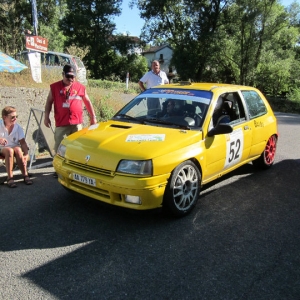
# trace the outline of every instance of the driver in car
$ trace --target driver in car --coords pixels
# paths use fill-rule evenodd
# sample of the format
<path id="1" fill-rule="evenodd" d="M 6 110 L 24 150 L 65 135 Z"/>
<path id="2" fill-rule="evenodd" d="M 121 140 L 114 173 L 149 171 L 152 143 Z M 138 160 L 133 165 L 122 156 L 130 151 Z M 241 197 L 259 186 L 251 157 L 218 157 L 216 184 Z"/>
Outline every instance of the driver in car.
<path id="1" fill-rule="evenodd" d="M 167 100 L 166 109 L 166 115 L 165 113 L 164 117 L 168 117 L 178 115 L 175 108 L 175 101 L 173 100 L 169 100 L 168 102 Z"/>

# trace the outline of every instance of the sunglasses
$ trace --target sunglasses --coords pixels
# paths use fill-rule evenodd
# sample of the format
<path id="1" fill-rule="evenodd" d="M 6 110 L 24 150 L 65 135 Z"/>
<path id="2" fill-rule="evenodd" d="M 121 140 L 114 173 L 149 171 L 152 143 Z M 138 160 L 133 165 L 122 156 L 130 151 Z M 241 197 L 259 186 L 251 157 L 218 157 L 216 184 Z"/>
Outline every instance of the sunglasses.
<path id="1" fill-rule="evenodd" d="M 74 79 L 76 77 L 73 75 L 65 75 L 66 78 L 70 79 Z"/>
<path id="2" fill-rule="evenodd" d="M 18 115 L 13 116 L 7 115 L 10 116 L 11 120 L 17 119 L 18 117 Z"/>

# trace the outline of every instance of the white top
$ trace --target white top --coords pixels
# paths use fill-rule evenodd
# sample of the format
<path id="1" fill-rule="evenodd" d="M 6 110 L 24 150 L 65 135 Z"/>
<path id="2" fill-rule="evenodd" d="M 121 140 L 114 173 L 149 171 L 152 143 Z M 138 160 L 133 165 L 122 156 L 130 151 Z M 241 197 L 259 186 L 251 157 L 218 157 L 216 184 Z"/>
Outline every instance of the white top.
<path id="1" fill-rule="evenodd" d="M 142 82 L 146 84 L 147 88 L 148 89 L 154 86 L 168 84 L 169 82 L 169 81 L 165 72 L 160 70 L 159 74 L 157 75 L 152 71 L 147 72 L 140 80 Z"/>
<path id="2" fill-rule="evenodd" d="M 4 138 L 8 141 L 7 145 L 4 146 L 12 148 L 20 145 L 19 142 L 21 139 L 25 138 L 24 132 L 22 128 L 19 124 L 15 123 L 12 131 L 9 135 L 8 132 L 8 131 L 4 124 L 3 120 L 0 120 L 0 138 Z"/>

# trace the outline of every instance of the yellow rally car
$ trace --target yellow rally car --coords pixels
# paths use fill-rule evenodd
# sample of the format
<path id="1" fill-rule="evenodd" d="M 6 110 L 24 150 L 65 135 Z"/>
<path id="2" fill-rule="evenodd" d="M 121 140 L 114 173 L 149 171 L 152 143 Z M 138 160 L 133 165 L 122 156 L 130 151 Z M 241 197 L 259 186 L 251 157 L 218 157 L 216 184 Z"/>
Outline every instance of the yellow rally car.
<path id="1" fill-rule="evenodd" d="M 109 120 L 89 127 L 69 136 L 63 140 L 54 159 L 53 163 L 59 181 L 65 188 L 98 200 L 118 206 L 139 210 L 151 209 L 162 207 L 174 216 L 182 216 L 191 211 L 198 200 L 201 186 L 249 162 L 263 168 L 269 168 L 274 162 L 278 136 L 276 119 L 269 104 L 260 91 L 252 87 L 215 83 L 178 83 L 151 88 L 140 94 L 125 106 Z"/>

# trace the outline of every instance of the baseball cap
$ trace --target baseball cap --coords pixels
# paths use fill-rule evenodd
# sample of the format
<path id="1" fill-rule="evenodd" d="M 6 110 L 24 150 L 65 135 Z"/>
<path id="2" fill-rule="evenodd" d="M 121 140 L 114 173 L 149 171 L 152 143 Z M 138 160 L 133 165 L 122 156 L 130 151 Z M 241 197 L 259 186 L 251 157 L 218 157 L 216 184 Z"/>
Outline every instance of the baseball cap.
<path id="1" fill-rule="evenodd" d="M 66 64 L 63 68 L 63 72 L 66 74 L 64 75 L 71 75 L 76 76 L 76 73 L 73 67 L 72 66 L 67 64 L 67 66 Z"/>

